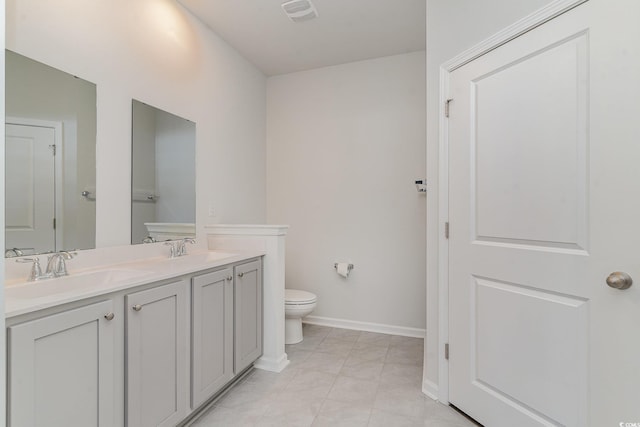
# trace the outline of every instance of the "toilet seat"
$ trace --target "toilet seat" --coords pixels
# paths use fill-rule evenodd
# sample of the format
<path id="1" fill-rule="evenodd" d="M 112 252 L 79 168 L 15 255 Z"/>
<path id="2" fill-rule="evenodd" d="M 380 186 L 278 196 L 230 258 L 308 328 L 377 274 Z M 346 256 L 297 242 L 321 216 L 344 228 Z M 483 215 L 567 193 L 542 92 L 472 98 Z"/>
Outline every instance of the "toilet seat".
<path id="1" fill-rule="evenodd" d="M 312 304 L 316 302 L 317 298 L 315 294 L 305 291 L 293 289 L 285 289 L 285 305 L 299 305 Z"/>

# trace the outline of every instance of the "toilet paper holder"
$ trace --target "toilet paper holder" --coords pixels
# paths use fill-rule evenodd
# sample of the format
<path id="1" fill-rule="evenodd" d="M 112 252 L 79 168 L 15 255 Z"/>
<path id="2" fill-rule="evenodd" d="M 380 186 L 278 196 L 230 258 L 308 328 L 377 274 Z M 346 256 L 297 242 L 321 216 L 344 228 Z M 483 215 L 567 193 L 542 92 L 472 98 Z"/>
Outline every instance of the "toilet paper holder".
<path id="1" fill-rule="evenodd" d="M 349 272 L 354 269 L 354 265 L 351 263 L 349 263 L 347 267 L 347 268 Z M 338 265 L 338 263 L 334 263 L 334 269 L 337 269 Z"/>

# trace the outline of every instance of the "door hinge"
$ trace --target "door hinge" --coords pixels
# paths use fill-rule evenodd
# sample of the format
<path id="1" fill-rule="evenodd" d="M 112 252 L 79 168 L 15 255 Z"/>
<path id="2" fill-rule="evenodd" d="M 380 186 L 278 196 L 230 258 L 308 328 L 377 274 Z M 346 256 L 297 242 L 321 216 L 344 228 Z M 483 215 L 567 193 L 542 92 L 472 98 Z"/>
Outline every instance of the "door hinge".
<path id="1" fill-rule="evenodd" d="M 450 344 L 446 343 L 444 348 L 445 350 L 445 359 L 448 360 L 449 360 L 449 345 Z"/>
<path id="2" fill-rule="evenodd" d="M 53 228 L 55 231 L 56 227 L 56 218 L 53 218 Z"/>
<path id="3" fill-rule="evenodd" d="M 445 238 L 448 239 L 449 239 L 449 228 L 450 230 L 449 222 L 445 222 Z"/>
<path id="4" fill-rule="evenodd" d="M 56 156 L 56 150 L 57 152 L 56 146 L 57 145 L 53 144 L 49 146 L 52 150 L 52 155 L 55 156 Z"/>
<path id="5" fill-rule="evenodd" d="M 445 117 L 447 117 L 447 119 L 450 115 L 450 104 L 453 99 L 447 99 L 445 102 Z"/>

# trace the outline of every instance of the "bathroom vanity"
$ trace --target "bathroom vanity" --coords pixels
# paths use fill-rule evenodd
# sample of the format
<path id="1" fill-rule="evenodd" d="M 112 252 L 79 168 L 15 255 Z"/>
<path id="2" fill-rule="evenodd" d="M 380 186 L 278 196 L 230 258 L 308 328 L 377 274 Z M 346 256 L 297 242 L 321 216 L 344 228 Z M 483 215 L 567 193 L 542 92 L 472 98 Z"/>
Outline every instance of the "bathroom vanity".
<path id="1" fill-rule="evenodd" d="M 6 288 L 8 426 L 39 426 L 176 426 L 189 419 L 252 366 L 262 353 L 262 252 L 236 254 L 207 251 L 178 258 L 155 257 L 75 272 L 64 278 L 10 285 Z"/>

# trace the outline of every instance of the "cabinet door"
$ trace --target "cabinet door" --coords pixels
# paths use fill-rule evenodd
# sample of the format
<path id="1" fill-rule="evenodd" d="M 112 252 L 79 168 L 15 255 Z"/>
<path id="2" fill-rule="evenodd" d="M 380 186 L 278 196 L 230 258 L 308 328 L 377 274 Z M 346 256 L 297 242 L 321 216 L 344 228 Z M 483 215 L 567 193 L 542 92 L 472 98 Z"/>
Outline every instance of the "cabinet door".
<path id="1" fill-rule="evenodd" d="M 161 426 L 174 426 L 187 415 L 188 397 L 188 360 L 187 356 L 189 347 L 188 334 L 188 282 L 185 280 L 127 295 L 125 299 L 127 318 L 126 339 L 127 347 L 126 351 L 127 423 L 128 427 Z"/>
<path id="2" fill-rule="evenodd" d="M 21 324 L 8 328 L 8 425 L 13 427 L 34 426 L 87 427 L 92 426 L 109 427 L 114 425 L 114 329 L 117 325 L 112 316 L 113 301 L 104 301 Z"/>
<path id="3" fill-rule="evenodd" d="M 222 388 L 233 376 L 233 271 L 231 268 L 199 276 L 192 278 L 192 408 L 196 408 Z"/>
<path id="4" fill-rule="evenodd" d="M 261 261 L 254 261 L 234 267 L 235 269 L 235 372 L 239 373 L 260 357 L 262 353 L 262 272 Z"/>

